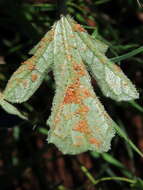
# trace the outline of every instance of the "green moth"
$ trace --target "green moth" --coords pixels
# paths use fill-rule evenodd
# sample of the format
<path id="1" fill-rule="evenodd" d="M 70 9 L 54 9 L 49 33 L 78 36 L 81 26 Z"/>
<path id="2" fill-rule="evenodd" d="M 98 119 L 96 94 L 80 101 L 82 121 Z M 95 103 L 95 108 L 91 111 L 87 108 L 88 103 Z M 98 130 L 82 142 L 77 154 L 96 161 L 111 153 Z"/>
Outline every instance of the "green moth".
<path id="1" fill-rule="evenodd" d="M 91 84 L 91 79 L 87 70 L 89 70 L 92 75 L 96 80 L 104 95 L 118 101 L 126 101 L 136 99 L 140 96 L 132 83 L 124 74 L 119 67 L 110 61 L 105 54 L 108 48 L 108 46 L 102 42 L 96 39 L 94 39 L 77 23 L 69 16 L 62 16 L 60 20 L 56 22 L 52 28 L 44 37 L 30 52 L 33 56 L 22 64 L 14 74 L 13 74 L 6 87 L 3 94 L 4 99 L 13 103 L 20 103 L 29 99 L 38 88 L 44 79 L 49 70 L 53 71 L 56 87 L 51 113 L 51 116 L 48 118 L 47 123 L 50 127 L 47 139 L 49 143 L 53 143 L 65 154 L 78 154 L 90 150 L 100 152 L 108 151 L 110 148 L 111 141 L 115 133 L 114 127 L 115 123 L 110 117 L 96 95 Z"/>

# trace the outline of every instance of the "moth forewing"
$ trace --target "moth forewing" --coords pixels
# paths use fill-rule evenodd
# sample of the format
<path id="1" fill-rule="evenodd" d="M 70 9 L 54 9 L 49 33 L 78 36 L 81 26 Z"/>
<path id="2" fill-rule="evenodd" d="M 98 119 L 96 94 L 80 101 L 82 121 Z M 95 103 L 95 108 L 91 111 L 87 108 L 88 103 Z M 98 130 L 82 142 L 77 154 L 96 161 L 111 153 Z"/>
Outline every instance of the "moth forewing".
<path id="1" fill-rule="evenodd" d="M 98 48 L 98 49 L 101 53 L 105 54 L 108 49 L 108 45 L 102 41 L 93 37 L 94 36 L 89 35 L 85 29 L 74 20 L 68 15 L 66 18 L 69 22 L 72 28 L 74 34 L 76 35 L 77 33 L 81 33 L 81 32 L 85 34 L 87 39 L 88 41 L 88 39 L 93 41 L 94 43 L 92 44 L 96 47 L 94 48 Z M 80 48 L 79 49 L 80 51 Z"/>
<path id="2" fill-rule="evenodd" d="M 27 60 L 18 68 L 16 72 L 14 72 L 8 83 L 4 92 L 4 95 L 5 99 L 11 102 L 16 103 L 21 103 L 29 99 L 39 87 L 44 79 L 45 75 L 50 69 L 52 65 L 53 61 L 53 42 L 52 42 L 47 46 L 49 47 L 45 47 L 39 54 L 39 52 Z"/>
<path id="3" fill-rule="evenodd" d="M 140 96 L 139 95 L 135 87 L 132 83 L 121 70 L 120 67 L 113 63 L 102 53 L 101 52 L 95 45 L 95 40 L 94 42 L 91 38 L 87 38 L 87 34 L 83 32 L 79 32 L 75 34 L 77 40 L 77 44 L 79 49 L 79 51 L 83 59 L 86 63 L 93 76 L 97 81 L 97 82 L 101 89 L 104 95 L 113 99 L 117 101 L 127 101 L 131 100 L 136 99 Z"/>
<path id="4" fill-rule="evenodd" d="M 102 152 L 106 151 L 110 148 L 110 144 L 111 140 L 114 135 L 114 128 L 113 130 L 114 123 L 108 115 L 99 101 L 94 92 L 90 82 L 90 78 L 83 63 L 79 53 L 76 47 L 76 40 L 73 34 L 70 24 L 64 17 L 58 22 L 55 30 L 54 41 L 54 72 L 56 83 L 56 94 L 54 98 L 53 104 L 52 113 L 47 123 L 50 125 L 50 130 L 48 138 L 48 142 L 53 143 L 65 154 L 77 154 L 89 150 L 93 150 L 98 152 Z"/>

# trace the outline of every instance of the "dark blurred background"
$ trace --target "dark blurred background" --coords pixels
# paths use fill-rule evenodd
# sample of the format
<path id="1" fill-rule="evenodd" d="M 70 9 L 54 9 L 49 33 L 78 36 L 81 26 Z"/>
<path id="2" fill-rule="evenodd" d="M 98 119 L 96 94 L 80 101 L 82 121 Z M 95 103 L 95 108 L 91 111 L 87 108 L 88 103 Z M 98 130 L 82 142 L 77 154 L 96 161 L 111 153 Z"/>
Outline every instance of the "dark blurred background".
<path id="1" fill-rule="evenodd" d="M 54 83 L 53 74 L 49 73 L 44 82 L 34 95 L 30 99 L 29 101 L 20 105 L 16 105 L 20 110 L 25 112 L 29 117 L 29 121 L 22 120 L 15 116 L 8 114 L 0 108 L 0 190 L 97 190 L 110 190 L 121 189 L 125 190 L 132 189 L 138 190 L 143 189 L 143 157 L 136 152 L 131 146 L 118 135 L 113 139 L 111 150 L 107 153 L 99 154 L 95 152 L 89 152 L 74 156 L 65 156 L 53 145 L 48 145 L 46 141 L 48 126 L 46 126 L 46 121 L 49 116 L 54 94 Z M 107 53 L 108 57 L 112 58 L 129 53 L 143 45 L 143 10 L 142 5 L 143 1 L 129 0 L 59 0 L 0 0 L 0 91 L 3 91 L 10 76 L 19 66 L 22 61 L 26 60 L 29 56 L 28 52 L 41 38 L 51 27 L 54 22 L 59 18 L 60 14 L 66 12 L 71 15 L 77 21 L 84 26 L 93 37 L 102 37 L 110 47 Z M 140 99 L 135 102 L 124 102 L 118 103 L 104 97 L 103 96 L 96 85 L 96 81 L 92 79 L 92 84 L 108 112 L 117 123 L 132 142 L 142 151 L 143 149 L 143 97 L 143 88 L 143 48 L 140 53 L 134 56 L 131 54 L 121 62 L 117 62 L 126 74 L 133 82 L 140 93 Z"/>

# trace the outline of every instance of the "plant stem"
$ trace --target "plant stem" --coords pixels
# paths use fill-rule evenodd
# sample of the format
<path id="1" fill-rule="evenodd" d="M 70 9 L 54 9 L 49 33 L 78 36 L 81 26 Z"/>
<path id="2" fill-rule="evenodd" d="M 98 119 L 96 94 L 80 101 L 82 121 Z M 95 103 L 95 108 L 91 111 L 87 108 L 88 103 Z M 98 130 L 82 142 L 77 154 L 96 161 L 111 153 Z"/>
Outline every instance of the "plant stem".
<path id="1" fill-rule="evenodd" d="M 131 179 L 123 177 L 119 177 L 115 176 L 116 177 L 105 177 L 101 178 L 98 180 L 96 180 L 96 184 L 97 184 L 103 181 L 109 181 L 113 180 L 122 181 L 134 184 L 135 182 L 136 184 L 136 180 Z"/>
<path id="2" fill-rule="evenodd" d="M 111 61 L 116 62 L 124 60 L 134 56 L 142 52 L 143 52 L 143 46 L 142 46 L 138 48 L 134 50 L 133 50 L 130 52 L 120 56 L 115 57 L 110 59 Z"/>
<path id="3" fill-rule="evenodd" d="M 93 185 L 97 185 L 99 183 L 103 181 L 108 181 L 113 180 L 122 181 L 134 184 L 135 182 L 136 184 L 136 180 L 131 179 L 123 177 L 116 177 L 118 176 L 112 177 L 104 177 L 96 180 L 88 170 L 86 167 L 82 166 L 81 165 L 81 169 L 87 177 L 92 183 Z"/>

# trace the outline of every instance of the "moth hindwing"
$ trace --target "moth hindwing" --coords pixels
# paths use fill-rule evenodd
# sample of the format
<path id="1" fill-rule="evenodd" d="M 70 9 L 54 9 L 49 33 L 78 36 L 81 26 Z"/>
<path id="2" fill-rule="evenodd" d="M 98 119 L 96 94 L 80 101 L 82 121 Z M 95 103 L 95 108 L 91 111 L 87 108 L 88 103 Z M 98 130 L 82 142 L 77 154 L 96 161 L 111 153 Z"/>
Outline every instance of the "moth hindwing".
<path id="1" fill-rule="evenodd" d="M 56 85 L 56 93 L 54 98 L 51 116 L 48 120 L 48 124 L 50 125 L 50 129 L 48 137 L 48 142 L 53 143 L 65 154 L 77 154 L 89 150 L 100 152 L 106 151 L 110 148 L 110 144 L 111 140 L 114 135 L 114 128 L 113 130 L 114 123 L 108 115 L 96 96 L 91 85 L 90 77 L 83 63 L 79 52 L 76 47 L 77 43 L 73 32 L 69 22 L 66 18 L 62 17 L 60 21 L 57 22 L 55 30 L 54 41 L 54 73 Z"/>

